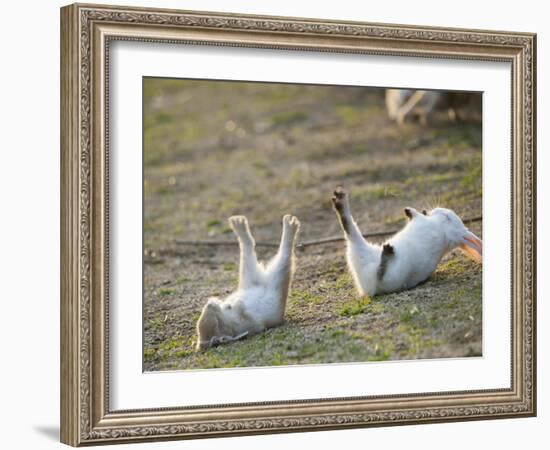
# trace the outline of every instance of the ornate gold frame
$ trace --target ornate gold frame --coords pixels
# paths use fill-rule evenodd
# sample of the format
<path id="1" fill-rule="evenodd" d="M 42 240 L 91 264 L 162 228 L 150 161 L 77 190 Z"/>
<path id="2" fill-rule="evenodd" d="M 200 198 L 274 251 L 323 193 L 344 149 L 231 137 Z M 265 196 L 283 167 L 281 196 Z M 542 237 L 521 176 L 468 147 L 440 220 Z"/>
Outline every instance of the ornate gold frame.
<path id="1" fill-rule="evenodd" d="M 134 441 L 238 435 L 510 417 L 533 416 L 536 411 L 535 267 L 536 255 L 535 130 L 536 38 L 535 34 L 316 20 L 75 4 L 61 9 L 61 412 L 61 441 L 73 446 Z M 110 411 L 108 401 L 108 298 L 107 238 L 108 216 L 108 112 L 106 108 L 109 44 L 113 40 L 132 40 L 317 51 L 505 61 L 512 67 L 512 297 L 512 384 L 509 389 L 440 393 L 428 393 L 381 397 L 299 401 L 137 411 Z"/>

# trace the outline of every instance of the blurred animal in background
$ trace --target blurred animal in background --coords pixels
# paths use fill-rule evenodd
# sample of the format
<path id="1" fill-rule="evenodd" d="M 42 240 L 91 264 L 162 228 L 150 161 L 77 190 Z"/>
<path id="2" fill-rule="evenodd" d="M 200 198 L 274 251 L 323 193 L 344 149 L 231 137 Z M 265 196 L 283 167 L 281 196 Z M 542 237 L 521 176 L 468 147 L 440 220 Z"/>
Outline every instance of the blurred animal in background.
<path id="1" fill-rule="evenodd" d="M 400 231 L 380 246 L 369 242 L 364 238 L 351 214 L 348 194 L 341 186 L 334 191 L 332 199 L 333 206 L 345 236 L 347 250 L 346 257 L 348 266 L 360 295 L 372 295 L 409 289 L 428 279 L 435 270 L 445 254 L 458 247 L 474 260 L 481 263 L 482 259 L 482 241 L 464 225 L 459 216 L 451 210 L 439 207 L 429 211 L 420 212 L 410 207 L 404 209 L 405 214 L 409 220 L 408 224 Z"/>
<path id="2" fill-rule="evenodd" d="M 387 114 L 389 118 L 401 125 L 410 119 L 417 119 L 423 126 L 427 125 L 430 119 L 436 111 L 446 110 L 450 121 L 454 122 L 461 119 L 459 110 L 463 109 L 468 103 L 472 97 L 466 93 L 402 89 L 386 89 L 385 96 Z"/>
<path id="3" fill-rule="evenodd" d="M 197 351 L 220 344 L 232 342 L 282 324 L 284 320 L 284 313 L 294 267 L 294 246 L 300 223 L 296 217 L 287 214 L 282 219 L 283 225 L 282 235 L 278 252 L 266 266 L 258 262 L 255 250 L 255 242 L 250 231 L 247 219 L 243 216 L 234 216 L 229 219 L 229 223 L 238 239 L 240 251 L 239 289 L 223 300 L 216 297 L 210 298 L 204 307 L 197 323 Z"/>

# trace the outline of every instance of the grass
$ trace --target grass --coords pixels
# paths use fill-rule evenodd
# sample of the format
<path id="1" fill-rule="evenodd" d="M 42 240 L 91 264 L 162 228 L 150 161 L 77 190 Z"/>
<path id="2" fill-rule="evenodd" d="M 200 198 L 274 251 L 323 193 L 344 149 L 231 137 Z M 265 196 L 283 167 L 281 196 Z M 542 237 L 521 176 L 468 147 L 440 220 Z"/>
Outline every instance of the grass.
<path id="1" fill-rule="evenodd" d="M 232 263 L 225 263 L 223 266 L 223 270 L 233 272 L 238 269 L 237 268 L 236 264 Z"/>
<path id="2" fill-rule="evenodd" d="M 324 300 L 322 296 L 316 295 L 308 291 L 300 290 L 296 290 L 291 292 L 289 303 L 303 306 L 312 305 L 319 305 L 323 304 Z"/>
<path id="3" fill-rule="evenodd" d="M 338 311 L 341 316 L 354 316 L 363 313 L 368 307 L 372 301 L 369 297 L 365 296 L 352 301 L 344 303 L 342 308 Z"/>
<path id="4" fill-rule="evenodd" d="M 342 303 L 330 323 L 316 326 L 313 331 L 304 329 L 294 314 L 302 308 L 323 305 L 328 300 L 309 291 L 295 290 L 290 297 L 288 320 L 285 325 L 231 345 L 218 347 L 199 353 L 192 352 L 192 345 L 188 345 L 184 358 L 186 367 L 247 367 L 259 361 L 266 365 L 309 364 L 335 360 L 356 361 L 384 361 L 394 359 L 414 359 L 420 357 L 431 357 L 443 348 L 450 353 L 447 331 L 451 326 L 455 328 L 454 337 L 465 345 L 480 338 L 481 312 L 481 284 L 479 279 L 468 285 L 462 282 L 471 278 L 474 267 L 458 253 L 441 266 L 431 280 L 420 287 L 420 298 L 428 296 L 429 300 L 422 305 L 417 302 L 403 304 L 403 299 L 415 294 L 415 290 L 373 297 L 357 297 Z M 434 291 L 444 279 L 453 280 L 446 288 L 446 295 L 434 295 Z M 337 277 L 332 286 L 343 286 L 347 275 Z M 469 347 L 468 356 L 478 355 L 480 350 Z M 166 352 L 160 354 L 158 364 L 162 365 L 166 359 Z"/>
<path id="5" fill-rule="evenodd" d="M 275 114 L 271 117 L 271 121 L 272 125 L 276 127 L 280 127 L 292 125 L 305 121 L 308 117 L 306 113 L 301 111 L 286 111 Z"/>
<path id="6" fill-rule="evenodd" d="M 221 225 L 223 223 L 218 219 L 211 219 L 206 223 L 206 227 L 209 228 L 211 228 L 216 227 Z"/>
<path id="7" fill-rule="evenodd" d="M 161 288 L 157 290 L 158 294 L 158 295 L 162 297 L 169 296 L 178 292 L 176 288 Z"/>
<path id="8" fill-rule="evenodd" d="M 468 163 L 467 172 L 462 178 L 461 183 L 461 187 L 470 191 L 472 191 L 481 196 L 482 190 L 482 169 L 481 156 L 476 157 Z"/>

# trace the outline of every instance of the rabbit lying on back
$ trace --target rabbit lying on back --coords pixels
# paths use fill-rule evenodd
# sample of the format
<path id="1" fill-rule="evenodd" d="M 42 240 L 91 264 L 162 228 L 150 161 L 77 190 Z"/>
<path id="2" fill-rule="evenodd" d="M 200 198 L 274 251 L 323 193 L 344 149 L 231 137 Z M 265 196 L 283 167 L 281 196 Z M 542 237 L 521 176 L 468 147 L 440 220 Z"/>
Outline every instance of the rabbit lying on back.
<path id="1" fill-rule="evenodd" d="M 357 287 L 361 295 L 373 295 L 412 288 L 430 277 L 444 255 L 458 246 L 469 256 L 480 263 L 482 258 L 482 241 L 473 233 L 466 228 L 462 221 L 453 211 L 443 208 L 436 208 L 429 212 L 420 213 L 413 208 L 405 208 L 405 213 L 410 220 L 406 226 L 381 246 L 367 242 L 363 237 L 351 214 L 348 197 L 343 188 L 337 188 L 332 198 L 333 206 L 339 218 L 347 243 L 347 262 Z"/>
<path id="2" fill-rule="evenodd" d="M 235 216 L 230 218 L 229 222 L 239 241 L 240 257 L 239 288 L 225 299 L 210 298 L 204 307 L 197 323 L 197 349 L 204 349 L 217 344 L 234 341 L 242 338 L 282 324 L 284 320 L 284 313 L 294 266 L 294 245 L 300 223 L 295 216 L 285 215 L 283 219 L 283 230 L 280 244 L 277 254 L 265 267 L 258 262 L 255 250 L 255 242 L 250 232 L 246 216 Z"/>

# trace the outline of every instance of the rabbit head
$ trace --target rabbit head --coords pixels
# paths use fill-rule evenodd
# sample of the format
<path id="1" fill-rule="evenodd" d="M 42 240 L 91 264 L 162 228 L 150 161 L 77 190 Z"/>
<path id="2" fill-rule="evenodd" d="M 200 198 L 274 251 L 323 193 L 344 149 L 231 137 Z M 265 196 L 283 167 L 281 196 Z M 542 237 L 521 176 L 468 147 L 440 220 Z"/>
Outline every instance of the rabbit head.
<path id="1" fill-rule="evenodd" d="M 228 335 L 225 329 L 223 311 L 218 298 L 214 297 L 209 299 L 207 303 L 204 307 L 197 323 L 197 334 L 198 338 L 196 348 L 198 350 L 203 350 L 221 344 L 238 340 L 244 338 L 249 332 L 242 333 L 237 336 Z"/>
<path id="2" fill-rule="evenodd" d="M 448 242 L 449 250 L 458 247 L 468 256 L 478 262 L 482 261 L 482 241 L 466 227 L 458 215 L 452 210 L 438 207 L 426 214 L 432 221 L 436 221 L 443 231 Z"/>
<path id="3" fill-rule="evenodd" d="M 220 337 L 220 323 L 222 319 L 221 309 L 218 303 L 217 299 L 211 298 L 204 307 L 197 323 L 197 333 L 198 337 L 197 346 L 197 350 L 208 348 L 216 344 Z"/>

